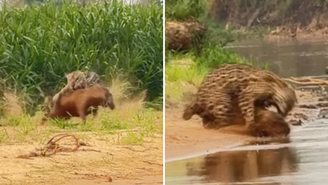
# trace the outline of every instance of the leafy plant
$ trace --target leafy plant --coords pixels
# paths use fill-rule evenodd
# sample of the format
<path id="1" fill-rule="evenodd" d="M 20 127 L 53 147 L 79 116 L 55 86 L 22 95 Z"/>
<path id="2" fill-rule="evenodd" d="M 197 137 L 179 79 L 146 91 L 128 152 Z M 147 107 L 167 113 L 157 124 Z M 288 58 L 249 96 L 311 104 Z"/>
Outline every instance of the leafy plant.
<path id="1" fill-rule="evenodd" d="M 8 88 L 18 89 L 25 97 L 27 107 L 33 110 L 43 99 L 40 94 L 52 94 L 64 85 L 65 80 L 64 74 L 76 70 L 92 70 L 102 75 L 104 79 L 112 78 L 119 74 L 124 74 L 136 86 L 135 91 L 147 89 L 149 102 L 162 95 L 163 83 L 163 16 L 162 7 L 155 4 L 144 6 L 137 5 L 125 6 L 122 2 L 112 1 L 109 3 L 99 3 L 82 6 L 77 3 L 72 3 L 63 2 L 60 6 L 53 3 L 32 4 L 20 9 L 5 8 L 0 13 L 0 59 L 0 79 L 4 79 Z"/>

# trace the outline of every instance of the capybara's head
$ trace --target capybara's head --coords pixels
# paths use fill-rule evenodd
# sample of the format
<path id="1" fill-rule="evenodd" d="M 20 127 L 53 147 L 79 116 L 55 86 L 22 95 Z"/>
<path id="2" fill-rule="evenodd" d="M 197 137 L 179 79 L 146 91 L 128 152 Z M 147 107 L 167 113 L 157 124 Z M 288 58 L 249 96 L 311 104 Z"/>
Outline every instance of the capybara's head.
<path id="1" fill-rule="evenodd" d="M 107 95 L 107 100 L 105 102 L 105 107 L 108 107 L 113 110 L 115 109 L 115 105 L 112 94 L 110 92 L 108 96 Z"/>
<path id="2" fill-rule="evenodd" d="M 259 111 L 258 109 L 255 118 L 255 124 L 250 127 L 250 134 L 257 137 L 269 137 L 284 136 L 288 136 L 290 132 L 290 128 L 288 124 L 284 119 L 283 116 L 275 112 L 264 109 L 260 109 Z"/>

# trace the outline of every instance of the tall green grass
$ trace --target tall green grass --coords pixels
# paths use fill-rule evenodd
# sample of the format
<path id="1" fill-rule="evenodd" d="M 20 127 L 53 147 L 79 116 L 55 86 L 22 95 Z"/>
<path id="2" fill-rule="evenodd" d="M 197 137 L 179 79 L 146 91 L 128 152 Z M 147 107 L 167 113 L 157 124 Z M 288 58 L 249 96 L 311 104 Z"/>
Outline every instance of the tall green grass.
<path id="1" fill-rule="evenodd" d="M 206 1 L 202 0 L 165 0 L 165 13 L 166 19 L 183 20 L 187 20 L 193 18 L 197 18 L 201 17 L 205 15 L 206 9 L 204 8 L 207 4 Z"/>
<path id="2" fill-rule="evenodd" d="M 237 55 L 232 51 L 223 47 L 232 42 L 239 36 L 237 33 L 226 30 L 223 26 L 218 23 L 211 20 L 206 16 L 208 11 L 208 2 L 200 0 L 192 1 L 194 0 L 168 0 L 165 1 L 166 9 L 165 8 L 166 13 L 165 15 L 167 19 L 172 20 L 187 21 L 195 19 L 205 24 L 207 28 L 201 51 L 199 52 L 198 48 L 199 48 L 198 42 L 194 42 L 193 50 L 190 50 L 188 54 L 184 55 L 170 51 L 166 47 L 166 64 L 178 58 L 184 57 L 191 58 L 194 63 L 201 69 L 206 68 L 209 70 L 221 64 L 226 63 L 251 63 Z"/>
<path id="3" fill-rule="evenodd" d="M 35 108 L 43 99 L 39 94 L 46 93 L 53 93 L 61 88 L 66 81 L 63 74 L 79 69 L 83 70 L 88 69 L 95 71 L 107 79 L 123 74 L 135 84 L 137 90 L 147 89 L 149 102 L 162 96 L 163 82 L 163 7 L 155 4 L 126 6 L 116 0 L 109 3 L 89 4 L 85 7 L 75 3 L 62 3 L 57 5 L 53 3 L 34 4 L 21 8 L 0 10 L 0 79 L 4 79 L 6 83 L 6 88 L 15 88 L 25 95 L 28 109 Z"/>

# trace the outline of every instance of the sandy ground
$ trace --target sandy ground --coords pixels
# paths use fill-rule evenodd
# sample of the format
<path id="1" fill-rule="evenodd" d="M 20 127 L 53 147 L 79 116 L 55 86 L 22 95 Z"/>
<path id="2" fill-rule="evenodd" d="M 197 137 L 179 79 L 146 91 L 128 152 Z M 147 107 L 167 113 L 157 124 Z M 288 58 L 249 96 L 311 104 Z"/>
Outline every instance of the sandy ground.
<path id="1" fill-rule="evenodd" d="M 182 120 L 183 106 L 179 105 L 174 108 L 167 107 L 165 110 L 165 161 L 177 160 L 188 157 L 209 153 L 220 149 L 238 146 L 251 142 L 257 138 L 248 136 L 243 132 L 244 130 L 243 126 L 234 125 L 217 130 L 204 129 L 201 123 L 201 119 L 197 116 L 193 116 L 193 118 L 187 121 Z M 318 115 L 318 110 L 310 109 L 304 109 L 295 107 L 291 113 L 291 115 L 287 117 L 287 121 L 294 119 L 299 119 L 298 115 L 307 115 L 310 120 L 312 115 Z M 297 92 L 299 103 L 304 104 L 316 101 L 311 93 Z M 292 125 L 291 129 L 293 129 Z"/>
<path id="2" fill-rule="evenodd" d="M 216 130 L 204 129 L 199 118 L 195 116 L 193 119 L 186 121 L 181 118 L 182 114 L 182 108 L 177 109 L 166 109 L 165 122 L 165 158 L 168 159 L 185 156 L 191 155 L 195 155 L 206 152 L 210 149 L 226 147 L 244 144 L 245 141 L 248 141 L 249 137 L 245 135 L 238 135 L 232 134 L 226 131 L 228 129 Z"/>
<path id="3" fill-rule="evenodd" d="M 130 146 L 116 145 L 111 142 L 117 135 L 108 135 L 82 132 L 84 133 L 73 133 L 77 136 L 83 134 L 82 140 L 91 146 L 82 146 L 75 152 L 64 152 L 58 153 L 49 157 L 37 157 L 30 159 L 17 158 L 17 156 L 28 154 L 38 148 L 43 147 L 38 143 L 21 143 L 1 144 L 0 161 L 0 184 L 3 185 L 9 184 L 14 185 L 22 184 L 23 185 L 36 185 L 40 184 L 55 185 L 92 185 L 107 184 L 111 182 L 114 184 L 163 184 L 163 139 L 162 135 L 156 135 L 150 138 L 147 138 L 142 146 Z"/>
<path id="4" fill-rule="evenodd" d="M 134 124 L 129 121 L 141 121 L 146 128 L 132 127 L 130 131 L 117 129 L 99 130 L 86 127 L 86 131 L 59 127 L 48 123 L 44 125 L 38 125 L 42 115 L 32 117 L 26 116 L 21 116 L 20 106 L 15 96 L 9 93 L 6 97 L 6 115 L 10 114 L 16 122 L 10 121 L 4 118 L 0 120 L 0 184 L 1 185 L 72 185 L 133 184 L 163 184 L 163 134 L 152 129 L 148 132 L 148 127 L 160 128 L 163 123 L 162 112 L 158 112 L 159 115 L 154 119 L 138 113 L 143 104 L 143 96 L 125 102 L 117 103 L 116 112 L 109 111 L 113 120 L 122 120 L 122 124 Z M 48 140 L 55 135 L 64 133 L 73 134 L 87 146 L 81 146 L 76 152 L 68 151 L 59 152 L 53 155 L 45 157 L 19 158 L 18 156 L 25 156 L 33 152 L 41 153 L 35 148 L 43 148 Z M 119 81 L 114 81 L 111 89 L 114 96 L 118 99 L 123 95 L 125 86 Z M 96 119 L 91 116 L 87 119 L 95 124 L 101 125 L 101 120 L 108 119 L 106 109 L 101 109 Z M 76 146 L 72 138 L 69 140 L 61 140 L 60 146 L 72 148 Z M 71 118 L 72 123 L 82 124 L 80 118 Z M 18 127 L 12 126 L 1 126 L 7 124 L 5 122 L 15 123 L 19 123 Z M 125 138 L 129 138 L 127 142 L 120 142 Z M 139 116 L 138 119 L 134 119 L 132 115 Z M 2 139 L 5 134 L 9 139 Z M 140 137 L 134 138 L 134 133 Z M 157 114 L 151 114 L 152 117 Z"/>

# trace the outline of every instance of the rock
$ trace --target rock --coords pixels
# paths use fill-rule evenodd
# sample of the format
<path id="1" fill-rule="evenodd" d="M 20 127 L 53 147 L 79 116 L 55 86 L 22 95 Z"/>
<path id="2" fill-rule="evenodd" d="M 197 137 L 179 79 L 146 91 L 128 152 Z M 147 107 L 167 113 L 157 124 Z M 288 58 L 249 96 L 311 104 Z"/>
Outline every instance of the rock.
<path id="1" fill-rule="evenodd" d="M 303 123 L 300 119 L 298 120 L 290 120 L 289 123 L 290 124 L 294 126 L 301 126 Z"/>
<path id="2" fill-rule="evenodd" d="M 195 21 L 189 22 L 167 21 L 165 27 L 165 31 L 166 41 L 168 49 L 180 52 L 182 51 L 186 51 L 190 50 L 195 42 L 198 42 L 198 46 L 200 46 L 201 45 L 207 29 L 207 27 L 203 24 Z"/>

